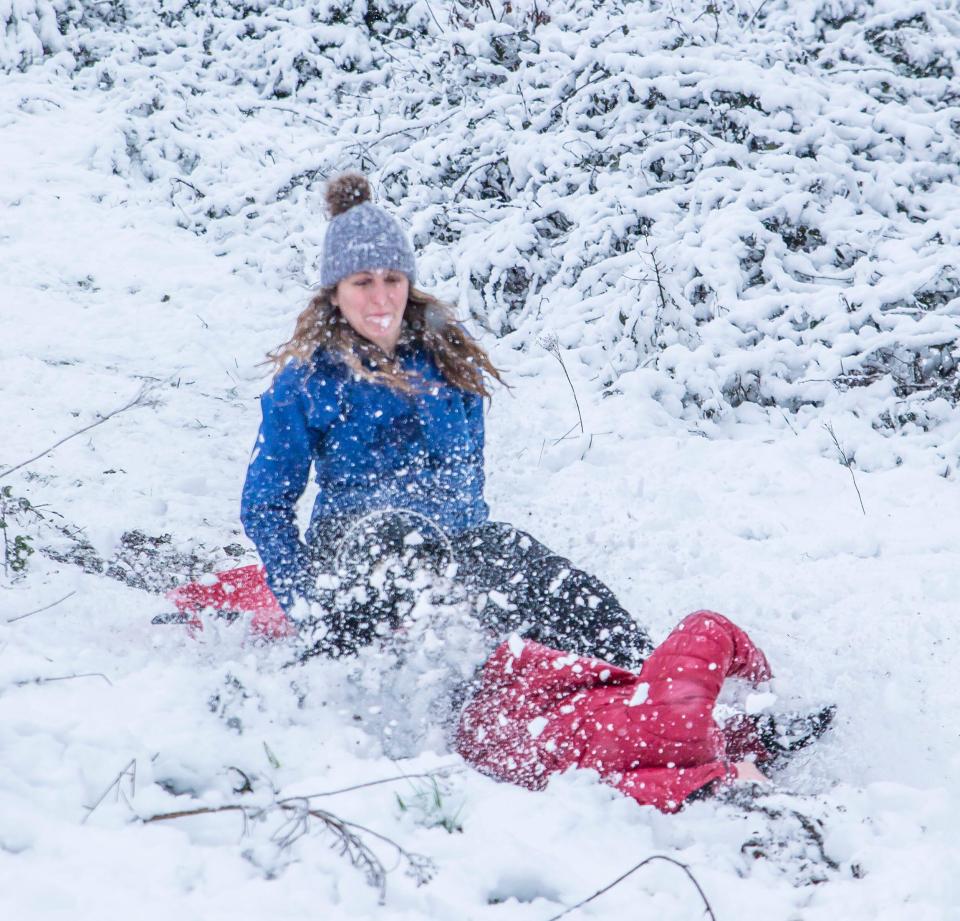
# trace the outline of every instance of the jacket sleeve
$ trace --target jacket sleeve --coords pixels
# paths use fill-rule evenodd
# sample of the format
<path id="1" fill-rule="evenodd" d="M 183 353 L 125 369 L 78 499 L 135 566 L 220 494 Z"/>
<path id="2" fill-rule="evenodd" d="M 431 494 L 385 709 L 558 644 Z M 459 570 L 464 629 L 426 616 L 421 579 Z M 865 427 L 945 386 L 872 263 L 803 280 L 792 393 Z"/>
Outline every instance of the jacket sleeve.
<path id="1" fill-rule="evenodd" d="M 485 432 L 483 397 L 473 393 L 464 393 L 464 406 L 466 415 L 470 449 L 468 464 L 475 469 L 475 475 L 479 477 L 479 489 L 481 496 L 483 491 Z"/>
<path id="2" fill-rule="evenodd" d="M 306 407 L 313 404 L 306 391 L 306 377 L 301 366 L 289 365 L 278 374 L 269 390 L 261 397 L 262 421 L 249 464 L 242 495 L 241 518 L 245 531 L 256 546 L 267 572 L 268 583 L 283 607 L 289 611 L 309 570 L 309 552 L 301 539 L 296 520 L 295 507 L 306 486 L 317 443 L 322 434 L 311 425 Z"/>

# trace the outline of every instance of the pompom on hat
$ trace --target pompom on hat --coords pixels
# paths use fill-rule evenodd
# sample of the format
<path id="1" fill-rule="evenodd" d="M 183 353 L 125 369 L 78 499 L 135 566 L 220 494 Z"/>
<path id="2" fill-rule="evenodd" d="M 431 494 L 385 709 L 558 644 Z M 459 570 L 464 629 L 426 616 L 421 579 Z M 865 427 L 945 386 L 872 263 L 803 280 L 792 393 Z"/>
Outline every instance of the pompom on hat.
<path id="1" fill-rule="evenodd" d="M 332 287 L 345 277 L 361 271 L 384 270 L 396 270 L 406 275 L 412 286 L 416 280 L 416 266 L 414 253 L 408 236 L 395 218 L 371 202 L 371 188 L 366 178 L 357 173 L 346 173 L 330 181 L 326 190 L 326 202 L 331 218 L 325 235 L 320 272 L 320 284 L 325 287 Z"/>

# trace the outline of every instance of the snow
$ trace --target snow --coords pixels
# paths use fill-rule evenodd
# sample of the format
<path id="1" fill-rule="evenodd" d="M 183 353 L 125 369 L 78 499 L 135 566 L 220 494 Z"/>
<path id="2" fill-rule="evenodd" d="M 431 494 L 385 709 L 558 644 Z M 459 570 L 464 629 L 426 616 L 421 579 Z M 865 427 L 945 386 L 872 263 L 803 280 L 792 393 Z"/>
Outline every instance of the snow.
<path id="1" fill-rule="evenodd" d="M 537 717 L 530 721 L 527 726 L 527 730 L 531 737 L 536 738 L 540 736 L 548 725 L 549 720 L 544 717 Z"/>
<path id="2" fill-rule="evenodd" d="M 771 708 L 775 705 L 777 699 L 776 695 L 770 692 L 763 692 L 748 694 L 745 701 L 744 711 L 749 714 L 757 714 L 762 712 L 766 709 Z"/>
<path id="3" fill-rule="evenodd" d="M 639 682 L 636 686 L 633 694 L 627 704 L 629 707 L 639 706 L 647 702 L 649 694 L 649 684 L 646 682 Z"/>
<path id="4" fill-rule="evenodd" d="M 952 393 L 957 331 L 957 101 L 948 94 L 960 30 L 949 3 L 773 2 L 748 26 L 757 4 L 718 3 L 719 40 L 712 15 L 668 14 L 650 2 L 596 14 L 588 4 L 560 3 L 533 51 L 511 19 L 455 29 L 442 15 L 446 40 L 421 3 L 409 14 L 425 28 L 420 67 L 436 69 L 453 33 L 489 66 L 486 84 L 463 58 L 463 80 L 410 115 L 378 76 L 394 65 L 357 22 L 324 23 L 325 3 L 275 5 L 247 22 L 222 15 L 203 66 L 204 17 L 185 4 L 162 2 L 163 22 L 143 3 L 104 5 L 97 16 L 67 2 L 0 4 L 0 66 L 13 67 L 0 81 L 0 363 L 4 469 L 148 391 L 150 398 L 0 481 L 39 508 L 9 531 L 35 537 L 25 574 L 0 577 L 0 913 L 4 918 L 403 919 L 469 918 L 544 921 L 656 852 L 688 864 L 720 919 L 953 920 L 960 902 L 956 629 L 960 543 L 956 480 L 960 427 Z M 149 620 L 169 607 L 160 597 L 38 552 L 77 545 L 61 528 L 82 528 L 92 553 L 108 561 L 127 532 L 171 536 L 163 579 L 185 581 L 191 552 L 224 568 L 254 559 L 237 521 L 239 490 L 257 429 L 264 354 L 286 338 L 308 295 L 321 236 L 320 180 L 337 169 L 363 165 L 414 234 L 424 287 L 458 299 L 514 389 L 497 393 L 488 414 L 488 498 L 495 518 L 511 521 L 602 578 L 659 640 L 688 612 L 706 607 L 729 615 L 760 641 L 777 674 L 769 693 L 782 705 L 838 704 L 836 728 L 792 763 L 757 809 L 734 799 L 696 801 L 674 817 L 636 806 L 584 771 L 558 776 L 536 794 L 470 772 L 433 731 L 405 742 L 404 675 L 379 675 L 375 658 L 286 669 L 291 650 L 249 643 L 241 625 L 209 620 L 199 637 Z M 421 886 L 386 842 L 368 839 L 388 870 L 385 903 L 318 824 L 284 847 L 289 818 L 269 808 L 273 802 L 388 779 L 395 781 L 311 800 L 434 861 L 434 879 Z M 697 896 L 678 869 L 654 863 L 581 911 L 580 917 L 700 918 Z M 411 674 L 426 695 L 443 686 L 435 636 L 427 636 Z M 156 813 L 246 803 L 251 817 L 225 813 L 145 824 Z M 928 393 L 888 369 L 937 365 L 944 385 Z M 823 425 L 830 422 L 853 465 L 866 513 Z M 308 36 L 318 74 L 299 87 L 296 59 Z M 491 50 L 499 35 L 530 68 L 510 71 Z M 551 334 L 579 398 L 583 432 L 564 371 L 536 337 Z M 628 100 L 606 114 L 585 83 L 595 92 Z M 670 300 L 660 311 L 653 251 Z M 29 31 L 3 29 L 16 5 Z M 465 104 L 491 113 L 466 128 Z M 803 42 L 817 44 L 814 62 L 801 61 Z M 822 834 L 822 852 L 796 813 Z M 367 101 L 352 97 L 367 72 Z M 791 237 L 802 224 L 822 237 Z M 650 240 L 633 226 L 646 215 Z"/>

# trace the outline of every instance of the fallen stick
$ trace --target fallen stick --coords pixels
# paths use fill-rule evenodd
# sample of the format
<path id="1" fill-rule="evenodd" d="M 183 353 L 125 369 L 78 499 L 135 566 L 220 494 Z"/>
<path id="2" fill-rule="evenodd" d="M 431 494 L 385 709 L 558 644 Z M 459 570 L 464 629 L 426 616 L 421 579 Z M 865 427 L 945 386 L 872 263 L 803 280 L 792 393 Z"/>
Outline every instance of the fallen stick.
<path id="1" fill-rule="evenodd" d="M 18 470 L 23 468 L 47 455 L 68 441 L 108 421 L 114 417 L 137 406 L 144 405 L 155 405 L 155 401 L 149 400 L 148 395 L 152 388 L 145 385 L 134 398 L 124 405 L 101 416 L 94 422 L 62 438 L 49 447 L 24 461 L 0 473 L 0 480 Z"/>
<path id="2" fill-rule="evenodd" d="M 702 888 L 688 866 L 670 857 L 663 855 L 654 855 L 642 861 L 613 881 L 595 892 L 587 898 L 547 920 L 556 921 L 584 906 L 610 890 L 641 868 L 656 860 L 662 860 L 681 868 L 696 888 L 704 904 L 707 916 L 713 921 L 717 921 L 716 917 L 708 900 Z"/>
<path id="3" fill-rule="evenodd" d="M 61 603 L 76 594 L 76 591 L 71 591 L 66 595 L 59 599 L 45 606 L 8 619 L 7 619 L 6 623 L 13 623 L 33 615 L 50 609 Z"/>
<path id="4" fill-rule="evenodd" d="M 81 673 L 72 675 L 49 677 L 38 677 L 31 679 L 14 682 L 15 686 L 20 687 L 32 684 L 42 684 L 70 680 L 96 677 L 101 678 L 112 687 L 112 683 L 108 677 L 102 673 Z"/>

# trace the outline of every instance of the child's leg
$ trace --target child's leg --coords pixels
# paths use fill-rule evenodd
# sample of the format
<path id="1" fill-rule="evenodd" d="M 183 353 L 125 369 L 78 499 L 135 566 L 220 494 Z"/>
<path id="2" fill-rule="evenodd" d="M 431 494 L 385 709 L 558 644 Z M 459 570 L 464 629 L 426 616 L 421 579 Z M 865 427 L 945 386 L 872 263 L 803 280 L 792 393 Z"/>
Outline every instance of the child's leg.
<path id="1" fill-rule="evenodd" d="M 460 567 L 459 577 L 472 593 L 497 593 L 497 597 L 488 601 L 480 615 L 500 636 L 516 630 L 524 637 L 557 649 L 598 658 L 621 667 L 638 669 L 652 647 L 649 637 L 601 581 L 577 568 L 568 560 L 555 554 L 529 535 L 507 524 L 492 522 L 455 539 L 455 551 Z"/>
<path id="2" fill-rule="evenodd" d="M 757 683 L 772 676 L 764 655 L 743 631 L 722 615 L 702 610 L 688 616 L 647 659 L 639 675 L 640 682 L 646 685 L 642 704 L 632 702 L 625 713 L 644 742 L 640 761 L 646 767 L 673 766 L 681 767 L 728 759 L 724 735 L 713 719 L 713 709 L 722 684 L 727 677 L 742 677 Z M 594 744 L 602 742 L 599 733 Z"/>
<path id="3" fill-rule="evenodd" d="M 772 677 L 772 672 L 765 656 L 745 632 L 723 616 L 714 612 L 704 610 L 688 615 L 654 651 L 645 663 L 641 676 L 645 680 L 653 679 L 662 693 L 671 699 L 676 699 L 678 690 L 670 685 L 687 683 L 691 679 L 695 680 L 698 695 L 708 695 L 715 699 L 725 679 L 729 677 L 741 677 L 756 684 Z M 651 698 L 655 695 L 651 685 Z"/>

